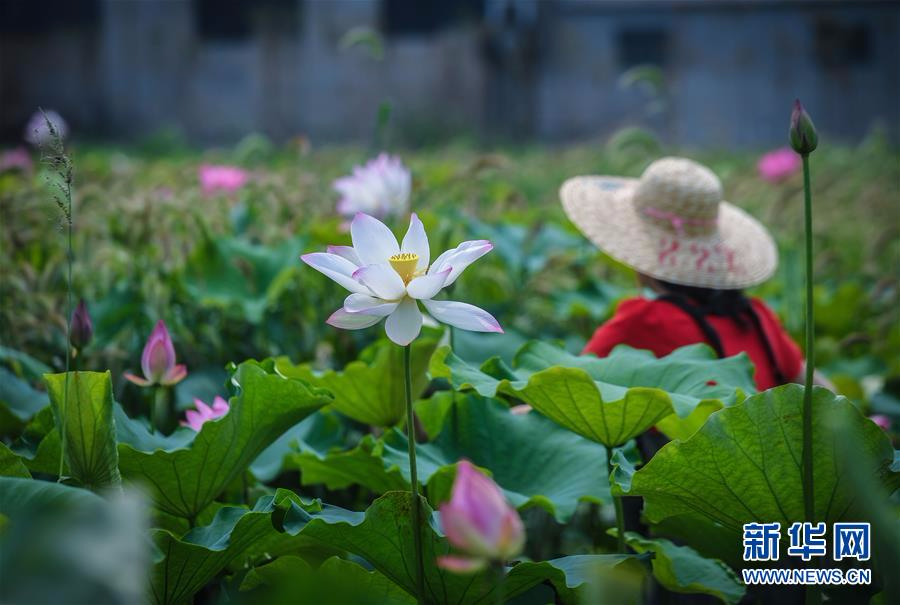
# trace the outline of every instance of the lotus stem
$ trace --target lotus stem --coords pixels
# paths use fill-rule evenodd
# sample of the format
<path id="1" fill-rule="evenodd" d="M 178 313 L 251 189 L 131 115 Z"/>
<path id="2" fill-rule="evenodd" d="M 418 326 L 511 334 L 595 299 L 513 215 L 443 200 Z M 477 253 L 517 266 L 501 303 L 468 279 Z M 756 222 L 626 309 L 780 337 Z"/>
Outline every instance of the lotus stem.
<path id="1" fill-rule="evenodd" d="M 63 407 L 60 414 L 61 418 L 60 451 L 58 478 L 57 482 L 62 482 L 64 478 L 64 458 L 67 445 L 67 419 L 69 394 L 71 359 L 71 348 L 69 342 L 69 335 L 71 319 L 67 320 L 67 333 L 66 340 L 67 344 L 66 367 L 64 386 Z M 77 360 L 75 370 L 77 373 Z"/>
<path id="2" fill-rule="evenodd" d="M 493 565 L 496 576 L 496 585 L 494 591 L 496 605 L 503 605 L 505 602 L 505 567 L 503 561 L 496 561 Z"/>
<path id="3" fill-rule="evenodd" d="M 805 519 L 809 522 L 815 522 L 814 482 L 813 465 L 813 447 L 812 438 L 813 424 L 812 393 L 815 365 L 814 334 L 813 254 L 812 215 L 809 157 L 805 152 L 802 156 L 804 191 L 806 301 L 805 323 L 806 359 L 803 407 L 802 477 Z M 821 603 L 821 591 L 816 586 L 807 586 L 805 598 L 807 604 L 814 605 Z"/>
<path id="4" fill-rule="evenodd" d="M 617 552 L 623 555 L 626 551 L 625 544 L 625 539 L 624 514 L 621 496 L 612 495 L 615 512 L 617 532 Z M 606 451 L 607 476 L 611 492 L 613 487 L 613 481 L 612 477 L 613 471 L 612 458 L 614 449 L 607 446 Z"/>
<path id="5" fill-rule="evenodd" d="M 424 605 L 424 565 L 421 538 L 422 519 L 418 488 L 416 457 L 416 447 L 412 395 L 411 362 L 411 346 L 407 344 L 404 348 L 404 364 L 406 407 L 407 422 L 406 424 L 411 487 L 411 505 L 414 545 L 416 557 L 416 597 L 419 604 Z"/>
<path id="6" fill-rule="evenodd" d="M 166 387 L 159 385 L 154 388 L 154 394 L 150 409 L 150 417 L 151 433 L 155 433 L 158 429 L 162 433 L 162 425 L 165 421 L 165 412 L 167 408 L 166 399 L 167 396 Z"/>
<path id="7" fill-rule="evenodd" d="M 814 522 L 814 500 L 812 436 L 812 392 L 815 364 L 814 337 L 813 253 L 812 228 L 812 209 L 810 183 L 809 158 L 808 154 L 803 154 L 804 195 L 805 233 L 806 293 L 805 331 L 806 345 L 806 365 L 803 407 L 803 438 L 802 459 L 805 515 L 807 521 Z"/>

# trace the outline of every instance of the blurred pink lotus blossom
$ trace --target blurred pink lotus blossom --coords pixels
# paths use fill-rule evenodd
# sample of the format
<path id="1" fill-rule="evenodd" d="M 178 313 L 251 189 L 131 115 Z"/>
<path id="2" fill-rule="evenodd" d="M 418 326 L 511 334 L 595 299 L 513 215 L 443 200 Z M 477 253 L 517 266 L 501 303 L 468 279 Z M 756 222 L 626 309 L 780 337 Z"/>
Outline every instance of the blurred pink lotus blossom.
<path id="1" fill-rule="evenodd" d="M 68 125 L 59 113 L 53 110 L 45 110 L 44 112 L 38 111 L 32 114 L 27 123 L 25 128 L 24 137 L 27 142 L 36 147 L 40 147 L 49 143 L 51 139 L 51 135 L 50 130 L 47 124 L 47 119 L 52 123 L 57 133 L 61 139 L 66 139 L 68 135 L 69 131 Z"/>
<path id="2" fill-rule="evenodd" d="M 144 377 L 142 378 L 131 373 L 125 373 L 125 378 L 135 384 L 142 386 L 150 386 L 154 385 L 171 386 L 183 380 L 187 375 L 186 367 L 182 364 L 176 364 L 176 356 L 173 344 L 167 329 L 163 320 L 159 320 L 149 338 L 143 350 L 141 362 Z"/>
<path id="3" fill-rule="evenodd" d="M 0 173 L 11 171 L 20 171 L 24 173 L 31 173 L 33 169 L 33 162 L 30 154 L 25 147 L 20 146 L 14 149 L 4 151 L 0 156 Z"/>
<path id="4" fill-rule="evenodd" d="M 883 430 L 888 431 L 891 429 L 891 420 L 888 416 L 881 414 L 870 415 L 869 418 L 871 420 Z"/>
<path id="5" fill-rule="evenodd" d="M 475 571 L 482 568 L 489 562 L 503 562 L 518 555 L 524 546 L 525 536 L 523 525 L 517 511 L 508 504 L 500 488 L 468 461 L 463 460 L 458 463 L 450 501 L 440 506 L 441 524 L 450 544 L 467 556 L 445 556 L 437 558 L 439 566 L 452 571 L 463 572 Z"/>
<path id="6" fill-rule="evenodd" d="M 199 178 L 202 190 L 205 195 L 212 195 L 218 192 L 230 193 L 236 191 L 245 185 L 248 180 L 249 176 L 248 172 L 241 168 L 235 166 L 221 165 L 211 165 L 205 164 L 200 166 L 199 171 Z"/>
<path id="7" fill-rule="evenodd" d="M 352 174 L 336 179 L 333 184 L 333 188 L 342 195 L 336 207 L 338 213 L 347 217 L 352 217 L 359 211 L 379 218 L 406 213 L 408 207 L 412 181 L 410 172 L 403 164 L 399 157 L 382 153 L 362 166 L 355 166 Z"/>
<path id="8" fill-rule="evenodd" d="M 196 410 L 187 410 L 185 414 L 186 420 L 181 422 L 181 426 L 187 426 L 197 432 L 200 432 L 202 426 L 205 422 L 219 418 L 227 414 L 229 410 L 229 406 L 226 400 L 220 396 L 216 396 L 211 407 L 199 399 L 195 398 L 194 403 Z"/>
<path id="9" fill-rule="evenodd" d="M 757 166 L 759 174 L 762 179 L 772 183 L 782 182 L 800 170 L 802 162 L 800 156 L 789 147 L 785 147 L 768 152 L 759 159 Z"/>

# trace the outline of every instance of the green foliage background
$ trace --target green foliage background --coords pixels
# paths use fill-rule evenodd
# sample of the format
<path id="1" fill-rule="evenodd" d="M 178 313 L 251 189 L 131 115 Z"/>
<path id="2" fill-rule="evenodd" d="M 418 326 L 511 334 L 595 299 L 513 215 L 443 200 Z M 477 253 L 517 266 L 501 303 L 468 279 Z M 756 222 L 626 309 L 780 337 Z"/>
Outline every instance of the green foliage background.
<path id="1" fill-rule="evenodd" d="M 69 148 L 76 165 L 76 294 L 88 300 L 97 335 L 82 367 L 112 370 L 117 394 L 123 389 L 122 371 L 135 369 L 140 347 L 158 317 L 166 319 L 181 357 L 192 371 L 221 368 L 229 361 L 280 355 L 324 369 L 340 369 L 378 336 L 378 330 L 342 332 L 323 324 L 345 295 L 339 287 L 311 272 L 298 261 L 299 254 L 350 240 L 334 210 L 336 196 L 329 184 L 372 154 L 363 148 L 277 148 L 255 135 L 232 148 L 199 153 L 165 138 L 126 148 L 82 145 Z M 782 255 L 777 276 L 755 291 L 775 308 L 799 343 L 802 330 L 802 184 L 799 174 L 778 185 L 763 182 L 756 173 L 757 153 L 663 149 L 644 132 L 627 131 L 605 143 L 558 148 L 520 146 L 486 153 L 464 142 L 433 148 L 399 151 L 415 176 L 411 207 L 423 217 L 434 248 L 444 248 L 469 238 L 491 238 L 496 250 L 470 268 L 455 288 L 458 298 L 476 301 L 496 315 L 510 335 L 490 343 L 508 358 L 526 338 L 561 339 L 575 352 L 612 310 L 617 299 L 639 292 L 631 272 L 596 251 L 565 218 L 558 201 L 558 186 L 570 175 L 594 173 L 638 176 L 648 163 L 663 154 L 682 153 L 708 164 L 723 180 L 727 199 L 750 211 L 773 231 Z M 817 299 L 817 359 L 846 396 L 896 414 L 900 390 L 900 275 L 900 209 L 896 200 L 900 158 L 876 133 L 856 147 L 823 146 L 813 157 Z M 62 369 L 64 310 L 64 239 L 57 229 L 44 175 L 0 174 L 0 263 L 3 267 L 0 344 L 12 351 L 24 351 L 56 370 Z M 251 183 L 235 195 L 202 196 L 196 175 L 200 163 L 233 163 L 252 170 Z M 462 334 L 456 348 L 477 357 L 481 341 Z M 4 365 L 21 375 L 18 362 L 3 355 Z"/>
<path id="2" fill-rule="evenodd" d="M 76 166 L 75 294 L 87 300 L 95 326 L 94 343 L 75 360 L 81 372 L 70 376 L 68 414 L 63 413 L 65 329 L 65 248 L 44 174 L 0 173 L 0 261 L 3 271 L 0 317 L 0 569 L 18 580 L 0 588 L 3 602 L 65 594 L 102 602 L 255 602 L 413 602 L 412 536 L 399 348 L 383 339 L 381 326 L 351 333 L 323 323 L 347 293 L 300 262 L 300 254 L 350 240 L 329 184 L 372 154 L 363 148 L 277 148 L 256 135 L 232 148 L 198 152 L 164 139 L 126 148 L 77 144 L 69 150 Z M 802 502 L 796 460 L 802 388 L 793 385 L 756 394 L 746 355 L 718 361 L 704 345 L 688 346 L 663 359 L 622 347 L 605 361 L 576 356 L 593 330 L 612 314 L 618 299 L 639 293 L 633 272 L 599 253 L 567 222 L 558 203 L 557 188 L 568 175 L 605 173 L 634 176 L 663 154 L 683 153 L 708 164 L 723 178 L 727 198 L 766 222 L 778 241 L 782 260 L 776 277 L 752 293 L 769 301 L 799 342 L 802 329 L 802 189 L 799 174 L 780 184 L 764 183 L 756 174 L 757 153 L 664 150 L 647 134 L 631 129 L 606 142 L 569 147 L 514 147 L 488 153 L 464 143 L 400 152 L 415 177 L 411 208 L 424 220 L 434 251 L 468 239 L 489 238 L 496 248 L 453 285 L 452 297 L 482 306 L 499 318 L 507 333 L 497 336 L 427 328 L 414 345 L 413 388 L 419 422 L 418 474 L 427 505 L 434 509 L 448 499 L 458 460 L 465 457 L 489 474 L 524 518 L 529 541 L 522 558 L 506 569 L 506 596 L 522 603 L 638 603 L 651 574 L 660 588 L 737 603 L 746 592 L 736 573 L 741 522 L 798 520 Z M 823 148 L 813 156 L 816 250 L 817 360 L 846 398 L 816 391 L 816 503 L 830 520 L 871 518 L 878 539 L 873 593 L 898 594 L 883 564 L 895 553 L 898 466 L 890 438 L 864 416 L 883 412 L 900 424 L 900 245 L 897 194 L 900 156 L 875 134 L 857 147 Z M 124 370 L 137 370 L 144 340 L 157 319 L 165 319 L 190 376 L 173 390 L 177 409 L 224 395 L 232 410 L 197 433 L 182 427 L 167 435 L 150 432 L 144 419 L 151 394 L 122 380 Z M 489 572 L 461 577 L 437 568 L 433 557 L 452 552 L 435 513 L 423 528 L 428 600 L 437 603 L 492 603 L 497 586 Z M 632 555 L 614 554 L 608 513 L 613 493 L 643 496 L 647 534 L 627 533 Z M 250 184 L 234 194 L 202 195 L 196 175 L 201 163 L 233 163 L 251 170 Z M 674 440 L 644 465 L 632 438 L 653 426 Z M 88 557 L 73 567 L 69 551 L 109 553 L 132 574 L 99 574 Z M 134 485 L 144 485 L 147 509 L 120 499 Z M 525 402 L 535 409 L 526 415 L 509 414 L 509 406 Z M 55 483 L 63 449 L 63 477 Z"/>

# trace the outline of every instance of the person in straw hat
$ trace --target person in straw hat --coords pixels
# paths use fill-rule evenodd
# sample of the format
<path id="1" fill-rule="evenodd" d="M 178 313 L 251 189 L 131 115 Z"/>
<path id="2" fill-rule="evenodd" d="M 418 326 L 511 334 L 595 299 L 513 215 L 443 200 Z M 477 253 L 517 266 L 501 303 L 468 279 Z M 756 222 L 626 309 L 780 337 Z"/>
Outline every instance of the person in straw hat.
<path id="1" fill-rule="evenodd" d="M 656 293 L 654 298 L 637 297 L 621 301 L 613 317 L 597 329 L 583 351 L 605 357 L 616 345 L 625 344 L 663 356 L 682 346 L 702 342 L 711 346 L 720 358 L 746 352 L 756 368 L 755 381 L 760 390 L 795 381 L 802 382 L 804 367 L 800 349 L 782 327 L 773 311 L 758 299 L 745 297 L 743 289 L 766 281 L 775 272 L 778 257 L 775 243 L 765 227 L 742 210 L 723 200 L 722 184 L 710 169 L 687 158 L 667 157 L 653 162 L 638 179 L 604 176 L 582 176 L 571 178 L 562 185 L 560 195 L 565 212 L 582 233 L 609 256 L 637 270 L 640 283 Z"/>

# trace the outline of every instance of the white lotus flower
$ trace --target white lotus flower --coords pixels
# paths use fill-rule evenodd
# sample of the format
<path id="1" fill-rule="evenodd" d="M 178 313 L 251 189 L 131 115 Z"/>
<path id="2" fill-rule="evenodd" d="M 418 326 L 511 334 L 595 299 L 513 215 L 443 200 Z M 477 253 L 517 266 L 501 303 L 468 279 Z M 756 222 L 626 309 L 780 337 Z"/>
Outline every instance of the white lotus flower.
<path id="1" fill-rule="evenodd" d="M 362 166 L 356 166 L 352 174 L 335 180 L 332 187 L 342 196 L 337 205 L 337 212 L 345 216 L 352 216 L 359 212 L 363 212 L 382 218 L 391 215 L 398 215 L 407 212 L 412 180 L 410 172 L 402 163 L 399 157 L 382 153 Z"/>
<path id="2" fill-rule="evenodd" d="M 342 307 L 330 316 L 326 323 L 339 328 L 352 330 L 370 327 L 386 317 L 385 329 L 388 337 L 398 345 L 408 345 L 418 336 L 424 319 L 417 303 L 422 303 L 432 317 L 439 321 L 464 330 L 483 332 L 503 332 L 497 320 L 488 312 L 467 303 L 433 299 L 444 287 L 453 284 L 467 266 L 491 250 L 494 246 L 487 240 L 467 241 L 437 257 L 431 265 L 429 242 L 422 223 L 414 212 L 411 216 L 409 228 L 400 245 L 386 224 L 369 215 L 358 212 L 350 226 L 353 246 L 329 246 L 327 253 L 313 253 L 302 256 L 303 261 L 350 291 Z"/>

